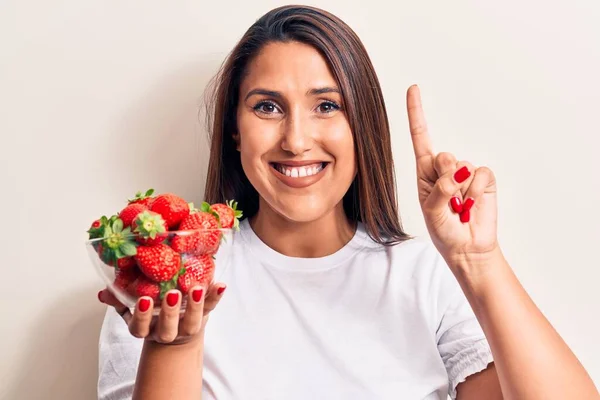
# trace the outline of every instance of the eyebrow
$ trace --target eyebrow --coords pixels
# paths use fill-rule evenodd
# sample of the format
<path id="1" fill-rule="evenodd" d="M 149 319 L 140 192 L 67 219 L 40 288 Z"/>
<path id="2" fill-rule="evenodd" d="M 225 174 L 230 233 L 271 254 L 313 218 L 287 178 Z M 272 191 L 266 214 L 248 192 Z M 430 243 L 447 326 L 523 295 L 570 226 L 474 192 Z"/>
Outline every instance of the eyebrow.
<path id="1" fill-rule="evenodd" d="M 245 97 L 245 102 L 249 98 L 254 95 L 263 95 L 277 98 L 281 98 L 283 97 L 282 93 L 277 91 L 269 90 L 262 88 L 255 88 L 249 92 Z M 306 95 L 316 95 L 328 93 L 341 93 L 337 87 L 322 87 L 320 88 L 314 88 L 308 91 Z"/>

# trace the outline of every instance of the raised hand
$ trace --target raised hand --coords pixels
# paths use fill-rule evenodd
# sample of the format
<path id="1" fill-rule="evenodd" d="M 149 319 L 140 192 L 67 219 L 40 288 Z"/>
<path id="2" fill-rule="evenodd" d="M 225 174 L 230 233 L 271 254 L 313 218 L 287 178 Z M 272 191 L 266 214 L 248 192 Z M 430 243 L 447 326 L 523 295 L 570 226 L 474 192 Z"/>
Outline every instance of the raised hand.
<path id="1" fill-rule="evenodd" d="M 417 166 L 417 175 L 419 199 L 426 224 L 433 243 L 446 260 L 460 260 L 470 257 L 480 258 L 494 252 L 498 248 L 497 235 L 497 204 L 495 176 L 488 167 L 476 167 L 466 161 L 457 161 L 453 154 L 445 152 L 434 154 L 422 107 L 419 88 L 414 84 L 407 90 L 407 110 L 411 135 Z"/>

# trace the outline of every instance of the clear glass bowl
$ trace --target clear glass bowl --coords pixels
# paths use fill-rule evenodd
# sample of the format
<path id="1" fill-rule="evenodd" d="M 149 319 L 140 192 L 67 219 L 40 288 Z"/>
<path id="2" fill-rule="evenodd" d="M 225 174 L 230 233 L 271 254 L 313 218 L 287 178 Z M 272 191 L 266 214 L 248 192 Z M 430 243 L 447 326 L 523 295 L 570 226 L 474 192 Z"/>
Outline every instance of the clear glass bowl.
<path id="1" fill-rule="evenodd" d="M 185 310 L 187 298 L 184 292 L 196 285 L 207 287 L 220 278 L 229 265 L 235 237 L 233 229 L 200 229 L 180 231 L 168 231 L 163 234 L 164 240 L 160 245 L 166 253 L 170 253 L 170 261 L 167 270 L 172 271 L 175 263 L 172 259 L 179 260 L 178 271 L 170 281 L 157 282 L 156 275 L 152 280 L 152 273 L 147 274 L 148 265 L 161 267 L 160 257 L 150 263 L 146 262 L 146 268 L 140 268 L 137 258 L 140 254 L 139 248 L 144 247 L 146 252 L 152 247 L 139 243 L 137 249 L 137 254 L 125 262 L 121 260 L 123 268 L 116 268 L 110 264 L 115 264 L 114 260 L 108 260 L 106 256 L 100 256 L 107 243 L 106 238 L 93 239 L 86 241 L 86 247 L 90 258 L 95 269 L 106 285 L 119 301 L 133 311 L 140 293 L 147 293 L 148 287 L 155 285 L 164 288 L 161 294 L 154 298 L 154 313 L 158 313 L 164 294 L 171 289 L 178 289 L 183 292 L 181 311 Z M 221 239 L 216 242 L 219 247 L 213 246 L 207 247 L 205 238 L 215 237 L 216 234 Z M 137 243 L 141 239 L 138 234 L 131 234 L 126 237 Z M 188 278 L 182 277 L 183 273 L 189 273 Z M 155 293 L 155 286 L 149 292 Z M 185 246 L 179 245 L 185 240 Z M 117 274 L 121 279 L 117 281 Z M 163 247 L 168 245 L 169 249 Z M 195 278 L 201 276 L 200 280 Z"/>

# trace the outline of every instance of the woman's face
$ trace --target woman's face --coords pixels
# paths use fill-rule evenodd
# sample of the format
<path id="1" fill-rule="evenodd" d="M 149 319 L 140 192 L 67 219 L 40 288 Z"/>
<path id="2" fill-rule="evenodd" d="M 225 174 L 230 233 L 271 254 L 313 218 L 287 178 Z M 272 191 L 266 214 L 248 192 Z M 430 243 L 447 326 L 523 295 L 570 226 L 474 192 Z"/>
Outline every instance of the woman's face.
<path id="1" fill-rule="evenodd" d="M 241 84 L 237 115 L 238 133 L 234 134 L 240 152 L 243 169 L 249 180 L 262 198 L 261 207 L 268 206 L 278 214 L 292 221 L 303 222 L 314 221 L 332 210 L 342 199 L 356 175 L 356 167 L 353 137 L 345 114 L 339 89 L 326 61 L 314 47 L 297 42 L 279 43 L 267 44 L 248 66 L 247 74 Z"/>

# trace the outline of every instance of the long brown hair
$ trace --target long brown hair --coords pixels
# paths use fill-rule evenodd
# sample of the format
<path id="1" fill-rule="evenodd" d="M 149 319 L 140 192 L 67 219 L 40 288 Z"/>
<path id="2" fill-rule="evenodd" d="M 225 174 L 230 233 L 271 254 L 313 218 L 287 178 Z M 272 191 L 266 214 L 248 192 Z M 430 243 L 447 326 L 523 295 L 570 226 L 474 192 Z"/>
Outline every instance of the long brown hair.
<path id="1" fill-rule="evenodd" d="M 344 210 L 350 220 L 363 222 L 371 238 L 380 244 L 391 245 L 399 243 L 410 238 L 403 230 L 398 212 L 394 169 L 388 119 L 380 85 L 369 57 L 361 41 L 348 25 L 334 15 L 314 7 L 302 6 L 284 6 L 272 10 L 256 21 L 248 30 L 226 59 L 219 72 L 213 80 L 207 112 L 211 143 L 210 157 L 205 192 L 206 201 L 213 203 L 231 199 L 237 200 L 245 218 L 252 216 L 258 211 L 259 195 L 247 178 L 242 168 L 240 156 L 232 135 L 237 131 L 236 113 L 240 86 L 248 64 L 267 43 L 296 41 L 313 46 L 325 57 L 339 86 L 348 120 L 354 139 L 358 173 L 343 199 Z"/>

